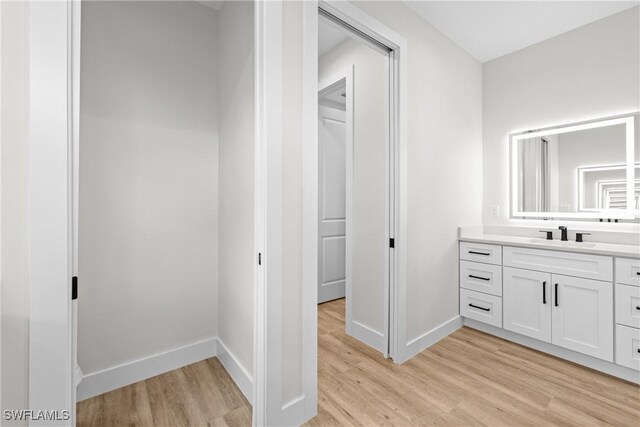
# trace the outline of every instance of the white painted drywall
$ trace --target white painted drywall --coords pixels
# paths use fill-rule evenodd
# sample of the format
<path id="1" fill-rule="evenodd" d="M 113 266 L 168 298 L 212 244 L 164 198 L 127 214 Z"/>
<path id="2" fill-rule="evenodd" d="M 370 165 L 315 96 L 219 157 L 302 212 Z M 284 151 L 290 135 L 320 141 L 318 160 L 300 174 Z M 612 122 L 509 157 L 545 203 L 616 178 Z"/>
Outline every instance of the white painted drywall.
<path id="1" fill-rule="evenodd" d="M 319 83 L 354 65 L 354 88 L 353 161 L 353 233 L 352 237 L 353 251 L 351 262 L 352 270 L 352 320 L 382 335 L 386 335 L 384 318 L 385 314 L 384 300 L 386 283 L 384 263 L 388 249 L 385 232 L 385 211 L 386 207 L 385 192 L 385 156 L 387 148 L 387 139 L 386 128 L 388 121 L 386 101 L 386 92 L 388 77 L 388 55 L 366 44 L 362 41 L 350 38 L 319 58 Z"/>
<path id="2" fill-rule="evenodd" d="M 220 41 L 218 54 L 221 59 L 219 66 L 219 112 L 220 134 L 219 204 L 220 208 L 219 225 L 220 234 L 219 283 L 219 337 L 238 362 L 250 375 L 253 371 L 254 267 L 254 136 L 254 74 L 253 3 L 245 1 L 224 2 L 219 12 L 218 37 Z"/>
<path id="3" fill-rule="evenodd" d="M 1 75 L 1 147 L 0 157 L 1 185 L 0 189 L 2 210 L 1 221 L 1 291 L 0 295 L 1 309 L 1 337 L 0 392 L 1 410 L 24 409 L 28 408 L 28 367 L 29 359 L 28 344 L 29 322 L 27 256 L 27 171 L 27 51 L 25 22 L 27 5 L 21 2 L 1 2 L 1 12 L 0 33 L 2 62 Z M 26 425 L 26 423 L 3 420 L 3 425 Z"/>
<path id="4" fill-rule="evenodd" d="M 640 7 L 636 7 L 483 64 L 483 224 L 522 224 L 541 225 L 540 221 L 509 220 L 509 133 L 581 121 L 636 111 L 640 109 Z M 637 230 L 637 225 L 587 223 L 581 222 L 579 228 L 594 228 L 613 226 L 619 229 Z M 500 206 L 501 217 L 497 218 L 490 216 L 491 205 Z"/>
<path id="5" fill-rule="evenodd" d="M 217 335 L 218 221 L 218 138 L 217 11 L 194 2 L 85 2 L 82 8 L 81 109 L 80 126 L 79 332 L 78 341 L 79 364 L 87 374 L 197 342 Z"/>

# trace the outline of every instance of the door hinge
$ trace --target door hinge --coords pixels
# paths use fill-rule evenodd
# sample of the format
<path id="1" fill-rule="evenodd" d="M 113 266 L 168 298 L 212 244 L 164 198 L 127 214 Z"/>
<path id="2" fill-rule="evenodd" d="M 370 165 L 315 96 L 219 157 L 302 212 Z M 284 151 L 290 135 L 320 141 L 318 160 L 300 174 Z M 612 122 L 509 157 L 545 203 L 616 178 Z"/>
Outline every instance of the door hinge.
<path id="1" fill-rule="evenodd" d="M 72 300 L 76 300 L 78 297 L 78 278 L 77 276 L 73 276 L 72 279 Z"/>
<path id="2" fill-rule="evenodd" d="M 258 265 L 262 265 L 261 260 L 261 253 L 258 253 Z"/>
<path id="3" fill-rule="evenodd" d="M 395 240 L 394 238 L 390 238 L 389 245 L 390 248 L 395 248 Z"/>

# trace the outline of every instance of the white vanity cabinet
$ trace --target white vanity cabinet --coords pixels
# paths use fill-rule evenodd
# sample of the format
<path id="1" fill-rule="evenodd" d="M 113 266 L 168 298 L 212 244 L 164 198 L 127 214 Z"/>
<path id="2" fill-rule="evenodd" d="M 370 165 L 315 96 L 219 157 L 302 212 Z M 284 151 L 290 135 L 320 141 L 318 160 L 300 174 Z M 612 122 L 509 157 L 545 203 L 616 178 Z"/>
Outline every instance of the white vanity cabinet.
<path id="1" fill-rule="evenodd" d="M 464 242 L 460 242 L 460 262 L 459 266 L 460 282 L 460 313 L 464 317 L 476 320 L 497 327 L 502 327 L 503 314 L 502 309 L 502 286 L 503 282 L 502 275 L 502 246 Z"/>
<path id="2" fill-rule="evenodd" d="M 607 256 L 516 247 L 503 247 L 504 292 L 503 307 L 505 329 L 510 330 L 575 351 L 605 360 L 613 362 L 613 258 Z"/>
<path id="3" fill-rule="evenodd" d="M 616 258 L 615 310 L 616 358 L 616 364 L 640 371 L 640 260 L 624 258 Z"/>
<path id="4" fill-rule="evenodd" d="M 613 288 L 611 283 L 587 279 L 508 267 L 503 267 L 503 327 L 511 331 L 609 361 L 613 361 Z"/>
<path id="5" fill-rule="evenodd" d="M 640 261 L 598 254 L 470 242 L 460 241 L 460 313 L 467 324 L 563 357 L 601 369 L 601 364 L 617 365 L 640 370 L 640 273 Z M 588 363 L 583 354 L 600 360 Z"/>

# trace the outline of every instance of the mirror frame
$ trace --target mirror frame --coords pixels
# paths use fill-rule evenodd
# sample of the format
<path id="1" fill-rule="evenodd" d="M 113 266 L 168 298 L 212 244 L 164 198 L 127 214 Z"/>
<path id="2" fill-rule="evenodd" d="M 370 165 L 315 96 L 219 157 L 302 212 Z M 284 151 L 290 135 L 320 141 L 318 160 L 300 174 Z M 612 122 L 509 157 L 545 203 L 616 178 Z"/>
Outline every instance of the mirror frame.
<path id="1" fill-rule="evenodd" d="M 509 135 L 510 139 L 509 145 L 510 149 L 510 218 L 515 219 L 565 219 L 586 220 L 615 219 L 638 220 L 640 216 L 640 211 L 634 210 L 634 182 L 635 164 L 634 160 L 635 120 L 639 112 L 635 112 L 613 117 L 603 118 L 527 131 L 513 133 Z M 519 210 L 518 177 L 518 152 L 517 145 L 520 140 L 536 137 L 546 136 L 610 126 L 624 124 L 626 128 L 626 160 L 624 164 L 626 171 L 626 189 L 627 209 L 605 209 L 595 212 L 528 212 Z"/>

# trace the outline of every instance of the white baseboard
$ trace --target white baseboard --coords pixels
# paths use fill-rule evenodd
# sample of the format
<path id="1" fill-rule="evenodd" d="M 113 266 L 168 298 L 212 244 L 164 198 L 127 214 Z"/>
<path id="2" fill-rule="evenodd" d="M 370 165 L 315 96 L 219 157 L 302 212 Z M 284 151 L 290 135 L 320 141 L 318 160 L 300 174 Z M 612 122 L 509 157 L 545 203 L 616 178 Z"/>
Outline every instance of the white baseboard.
<path id="1" fill-rule="evenodd" d="M 351 327 L 347 331 L 348 334 L 359 340 L 363 342 L 369 346 L 381 352 L 381 353 L 385 353 L 386 344 L 384 335 L 382 333 L 378 332 L 363 324 L 356 321 L 351 321 Z"/>
<path id="2" fill-rule="evenodd" d="M 253 379 L 250 373 L 228 349 L 222 341 L 218 337 L 218 347 L 217 345 L 218 352 L 217 357 L 240 389 L 248 401 L 253 403 Z"/>
<path id="3" fill-rule="evenodd" d="M 433 329 L 413 339 L 407 343 L 398 358 L 397 363 L 403 363 L 449 335 L 458 329 L 462 327 L 462 318 L 458 315 Z"/>
<path id="4" fill-rule="evenodd" d="M 541 341 L 510 331 L 480 322 L 468 318 L 464 318 L 464 325 L 516 343 L 572 362 L 577 364 L 582 365 L 637 384 L 640 384 L 640 373 L 632 369 L 628 368 L 603 360 L 554 345 L 553 344 Z"/>
<path id="5" fill-rule="evenodd" d="M 159 375 L 217 355 L 217 338 L 210 338 L 198 342 L 129 362 L 103 370 L 84 375 L 77 389 L 77 400 L 81 401 L 121 387 Z"/>
<path id="6" fill-rule="evenodd" d="M 282 420 L 286 420 L 286 426 L 298 426 L 305 422 L 305 396 L 301 395 L 285 404 L 281 408 L 281 414 Z"/>

